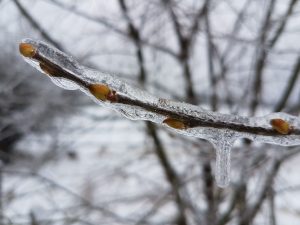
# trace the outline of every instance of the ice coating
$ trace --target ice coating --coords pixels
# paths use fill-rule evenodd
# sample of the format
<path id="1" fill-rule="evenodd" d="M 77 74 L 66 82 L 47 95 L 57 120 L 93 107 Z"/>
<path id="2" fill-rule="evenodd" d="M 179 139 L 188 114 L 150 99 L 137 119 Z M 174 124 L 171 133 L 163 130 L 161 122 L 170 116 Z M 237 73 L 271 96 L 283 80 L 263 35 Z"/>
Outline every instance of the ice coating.
<path id="1" fill-rule="evenodd" d="M 47 44 L 43 42 L 30 39 L 24 39 L 23 38 L 22 43 L 30 44 L 34 47 L 35 47 L 37 52 L 43 57 L 54 62 L 55 63 L 63 67 L 68 71 L 74 74 L 74 75 L 82 73 L 81 72 L 81 66 L 72 57 L 67 55 L 54 47 L 51 46 L 51 47 Z M 50 77 L 53 83 L 62 88 L 69 90 L 75 90 L 79 88 L 79 87 L 75 82 L 62 78 Z M 39 62 L 31 58 L 25 57 L 23 57 L 27 62 L 37 69 L 43 73 L 46 73 L 39 67 Z"/>
<path id="2" fill-rule="evenodd" d="M 227 187 L 230 181 L 230 173 L 231 149 L 233 144 L 236 139 L 237 138 L 235 133 L 228 130 L 218 131 L 219 136 L 215 139 L 212 139 L 212 143 L 214 146 L 216 150 L 216 164 L 215 168 L 216 172 L 216 182 L 219 187 Z"/>
<path id="3" fill-rule="evenodd" d="M 216 149 L 216 179 L 218 184 L 223 187 L 229 184 L 230 151 L 231 147 L 236 139 L 243 138 L 247 138 L 255 141 L 286 146 L 300 145 L 300 118 L 283 113 L 274 113 L 266 116 L 249 118 L 235 115 L 222 114 L 205 110 L 200 107 L 184 103 L 159 98 L 128 84 L 112 75 L 93 70 L 80 65 L 76 60 L 55 48 L 43 42 L 26 39 L 21 42 L 30 44 L 35 48 L 37 53 L 32 57 L 23 57 L 27 62 L 43 73 L 47 74 L 54 83 L 59 86 L 66 89 L 79 89 L 88 95 L 97 103 L 103 106 L 108 107 L 120 113 L 126 117 L 133 120 L 145 120 L 164 125 L 181 134 L 195 137 L 205 139 L 211 142 Z M 116 101 L 104 101 L 97 98 L 90 92 L 88 88 L 92 84 L 100 84 L 107 85 L 118 97 Z M 281 118 L 290 124 L 293 129 L 289 134 L 285 135 L 280 134 L 273 130 L 270 121 L 277 118 Z M 171 118 L 187 125 L 185 129 L 174 129 L 163 122 L 169 118 Z M 42 64 L 47 68 L 56 67 L 48 74 L 46 69 L 41 69 Z"/>

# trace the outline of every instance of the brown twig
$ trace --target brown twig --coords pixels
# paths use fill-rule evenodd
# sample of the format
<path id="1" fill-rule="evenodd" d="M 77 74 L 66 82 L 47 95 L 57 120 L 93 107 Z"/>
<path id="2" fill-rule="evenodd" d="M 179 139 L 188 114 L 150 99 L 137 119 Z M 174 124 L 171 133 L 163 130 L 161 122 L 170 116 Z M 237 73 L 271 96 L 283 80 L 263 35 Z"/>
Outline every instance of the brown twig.
<path id="1" fill-rule="evenodd" d="M 199 28 L 199 21 L 201 16 L 205 14 L 205 12 L 207 9 L 207 2 L 209 1 L 206 1 L 203 7 L 199 9 L 199 12 L 195 18 L 194 21 L 191 31 L 189 35 L 185 36 L 182 32 L 181 26 L 175 13 L 172 5 L 172 1 L 170 0 L 162 0 L 163 3 L 166 7 L 170 15 L 176 35 L 178 42 L 180 50 L 178 55 L 178 59 L 181 64 L 183 69 L 183 73 L 186 83 L 186 87 L 187 101 L 192 103 L 196 103 L 197 102 L 196 98 L 196 94 L 193 86 L 191 69 L 190 68 L 189 63 L 190 53 L 192 48 L 192 44 L 194 43 L 195 36 L 197 32 L 196 32 Z"/>
<path id="2" fill-rule="evenodd" d="M 213 58 L 213 43 L 211 31 L 211 27 L 209 17 L 209 10 L 206 10 L 205 16 L 204 18 L 206 29 L 207 48 L 208 68 L 210 81 L 211 89 L 211 107 L 213 111 L 216 111 L 218 102 L 217 93 L 217 82 L 214 65 Z"/>
<path id="3" fill-rule="evenodd" d="M 276 112 L 281 111 L 285 106 L 288 100 L 288 99 L 294 88 L 297 80 L 299 76 L 300 72 L 300 55 L 299 55 L 293 68 L 292 73 L 289 80 L 287 85 L 283 93 L 274 110 Z"/>
<path id="4" fill-rule="evenodd" d="M 272 160 L 270 167 L 261 188 L 258 193 L 257 197 L 253 204 L 247 206 L 245 210 L 243 211 L 245 212 L 239 224 L 242 225 L 250 225 L 259 211 L 263 203 L 266 199 L 268 196 L 269 191 L 273 191 L 272 188 L 274 181 L 275 178 L 278 173 L 281 166 L 281 165 L 293 156 L 300 153 L 299 148 L 295 148 L 282 154 L 281 156 L 273 159 Z"/>
<path id="5" fill-rule="evenodd" d="M 154 124 L 147 121 L 146 124 L 147 131 L 149 135 L 152 139 L 155 146 L 155 153 L 158 159 L 165 174 L 165 176 L 172 189 L 175 196 L 175 201 L 178 208 L 178 212 L 177 225 L 187 225 L 187 219 L 185 213 L 185 206 L 184 201 L 180 192 L 179 184 L 181 183 L 179 177 L 172 166 L 165 149 L 157 133 L 156 128 Z M 139 71 L 139 83 L 144 87 L 146 82 L 147 74 L 144 63 L 143 49 L 142 47 L 139 29 L 135 26 L 129 15 L 127 6 L 125 0 L 119 0 L 119 4 L 125 18 L 127 22 L 129 36 L 130 36 L 136 48 L 136 56 L 138 61 Z"/>
<path id="6" fill-rule="evenodd" d="M 271 17 L 273 13 L 275 6 L 276 0 L 270 0 L 270 2 L 263 21 L 262 26 L 260 30 L 260 35 L 258 41 L 257 54 L 255 64 L 254 73 L 253 94 L 250 104 L 251 115 L 254 115 L 255 113 L 260 100 L 260 97 L 262 89 L 262 81 L 263 71 L 265 67 L 267 56 L 268 55 L 266 47 L 267 47 L 266 42 L 268 33 L 270 29 L 271 23 Z"/>
<path id="7" fill-rule="evenodd" d="M 99 16 L 97 17 L 92 16 L 76 8 L 72 7 L 69 6 L 63 3 L 59 2 L 55 0 L 51 0 L 50 2 L 64 10 L 66 10 L 85 19 L 101 25 L 107 28 L 117 34 L 128 38 L 131 39 L 131 35 L 127 32 L 119 28 L 105 18 Z M 144 39 L 140 39 L 140 43 L 144 45 L 149 46 L 158 51 L 162 52 L 171 56 L 177 58 L 177 54 L 170 49 L 162 45 L 156 43 L 152 43 L 148 40 Z"/>
<path id="8" fill-rule="evenodd" d="M 298 4 L 299 0 L 291 0 L 287 10 L 285 14 L 284 14 L 282 19 L 281 20 L 280 24 L 274 34 L 272 39 L 269 42 L 269 46 L 272 47 L 275 45 L 282 34 L 290 17 L 292 14 L 296 4 L 297 2 Z"/>
<path id="9" fill-rule="evenodd" d="M 185 215 L 185 210 L 184 201 L 182 198 L 180 191 L 180 181 L 168 158 L 159 138 L 158 137 L 156 130 L 152 123 L 147 123 L 147 127 L 148 131 L 152 138 L 156 146 L 155 151 L 162 166 L 164 170 L 165 174 L 166 177 L 169 183 L 170 183 L 175 195 L 175 200 L 177 204 L 178 208 L 179 217 L 177 219 L 177 224 L 180 225 L 186 225 L 187 223 L 187 219 Z"/>
<path id="10" fill-rule="evenodd" d="M 268 136 L 282 136 L 283 134 L 278 133 L 276 130 L 262 127 L 249 126 L 239 123 L 232 123 L 224 121 L 216 121 L 209 119 L 204 119 L 183 113 L 157 107 L 157 105 L 155 105 L 135 99 L 131 98 L 119 93 L 115 93 L 118 104 L 119 103 L 127 105 L 140 107 L 146 110 L 146 111 L 155 113 L 181 121 L 185 124 L 187 128 L 200 127 L 207 127 L 221 129 L 226 129 L 239 132 L 243 132 L 251 134 L 261 135 Z M 90 84 L 77 76 L 68 71 L 45 58 L 37 52 L 32 58 L 40 62 L 40 65 L 46 66 L 48 74 L 52 69 L 54 74 L 58 74 L 58 76 L 73 81 L 83 87 L 88 88 Z M 300 130 L 295 129 L 289 134 L 300 134 Z"/>
<path id="11" fill-rule="evenodd" d="M 205 161 L 202 166 L 203 176 L 203 188 L 206 199 L 207 208 L 206 217 L 206 224 L 211 224 L 211 225 L 215 224 L 216 220 L 216 208 L 217 206 L 215 201 L 214 190 L 215 190 L 214 179 L 212 175 L 212 170 L 211 166 L 210 161 Z"/>

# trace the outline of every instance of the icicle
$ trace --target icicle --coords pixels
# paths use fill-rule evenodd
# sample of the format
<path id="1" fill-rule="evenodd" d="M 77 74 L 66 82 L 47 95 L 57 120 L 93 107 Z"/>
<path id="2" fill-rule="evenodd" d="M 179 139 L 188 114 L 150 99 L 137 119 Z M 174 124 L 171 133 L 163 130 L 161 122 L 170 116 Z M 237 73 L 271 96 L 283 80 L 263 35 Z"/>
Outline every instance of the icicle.
<path id="1" fill-rule="evenodd" d="M 231 149 L 235 139 L 235 137 L 234 133 L 229 131 L 224 131 L 226 132 L 220 132 L 219 137 L 216 139 L 211 140 L 216 150 L 216 159 L 215 172 L 215 176 L 216 182 L 219 187 L 226 187 L 229 185 L 230 179 L 230 174 L 231 154 Z"/>
<path id="2" fill-rule="evenodd" d="M 215 173 L 216 178 L 216 182 L 219 187 L 227 187 L 230 181 L 230 166 L 231 146 L 229 146 L 226 144 L 225 144 L 221 147 L 216 148 L 216 175 Z"/>

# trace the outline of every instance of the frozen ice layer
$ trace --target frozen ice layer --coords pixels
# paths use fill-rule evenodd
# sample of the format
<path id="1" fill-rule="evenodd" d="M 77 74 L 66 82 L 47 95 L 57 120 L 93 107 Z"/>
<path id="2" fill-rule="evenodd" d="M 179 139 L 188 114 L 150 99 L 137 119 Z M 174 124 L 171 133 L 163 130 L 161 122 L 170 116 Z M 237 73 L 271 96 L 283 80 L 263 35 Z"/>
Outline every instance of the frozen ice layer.
<path id="1" fill-rule="evenodd" d="M 134 120 L 145 120 L 164 125 L 181 134 L 204 139 L 210 141 L 214 146 L 216 150 L 216 179 L 219 186 L 224 187 L 229 184 L 230 162 L 230 151 L 235 140 L 242 138 L 247 138 L 255 141 L 286 146 L 300 145 L 300 118 L 283 113 L 275 113 L 260 117 L 254 117 L 250 118 L 235 115 L 223 114 L 206 110 L 200 107 L 185 103 L 158 98 L 123 81 L 112 75 L 90 69 L 79 64 L 74 58 L 43 42 L 29 39 L 24 39 L 20 45 L 20 51 L 26 61 L 43 73 L 49 76 L 53 83 L 65 89 L 79 89 L 92 98 L 96 103 L 114 110 L 128 118 Z"/>

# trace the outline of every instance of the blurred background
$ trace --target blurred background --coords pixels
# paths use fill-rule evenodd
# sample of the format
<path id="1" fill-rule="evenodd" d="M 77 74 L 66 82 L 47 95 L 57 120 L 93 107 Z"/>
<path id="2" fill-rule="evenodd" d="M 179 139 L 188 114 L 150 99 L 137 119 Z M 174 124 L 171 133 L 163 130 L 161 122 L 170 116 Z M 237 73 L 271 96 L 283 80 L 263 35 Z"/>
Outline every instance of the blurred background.
<path id="1" fill-rule="evenodd" d="M 192 225 L 259 224 L 300 224 L 300 166 L 299 147 L 284 147 L 243 141 L 235 144 L 232 155 L 231 185 L 223 189 L 216 186 L 214 179 L 215 151 L 210 143 L 203 140 L 181 136 L 165 128 L 141 121 L 130 121 L 107 109 L 97 106 L 80 91 L 66 91 L 57 87 L 46 77 L 24 62 L 18 51 L 18 43 L 24 38 L 43 40 L 72 55 L 84 65 L 112 74 L 159 97 L 188 102 L 213 111 L 248 116 L 261 116 L 280 110 L 299 117 L 300 101 L 300 82 L 298 78 L 300 67 L 300 4 L 298 0 L 124 0 L 72 0 L 0 0 L 0 211 L 0 224 L 29 224 L 33 225 L 80 224 Z"/>

